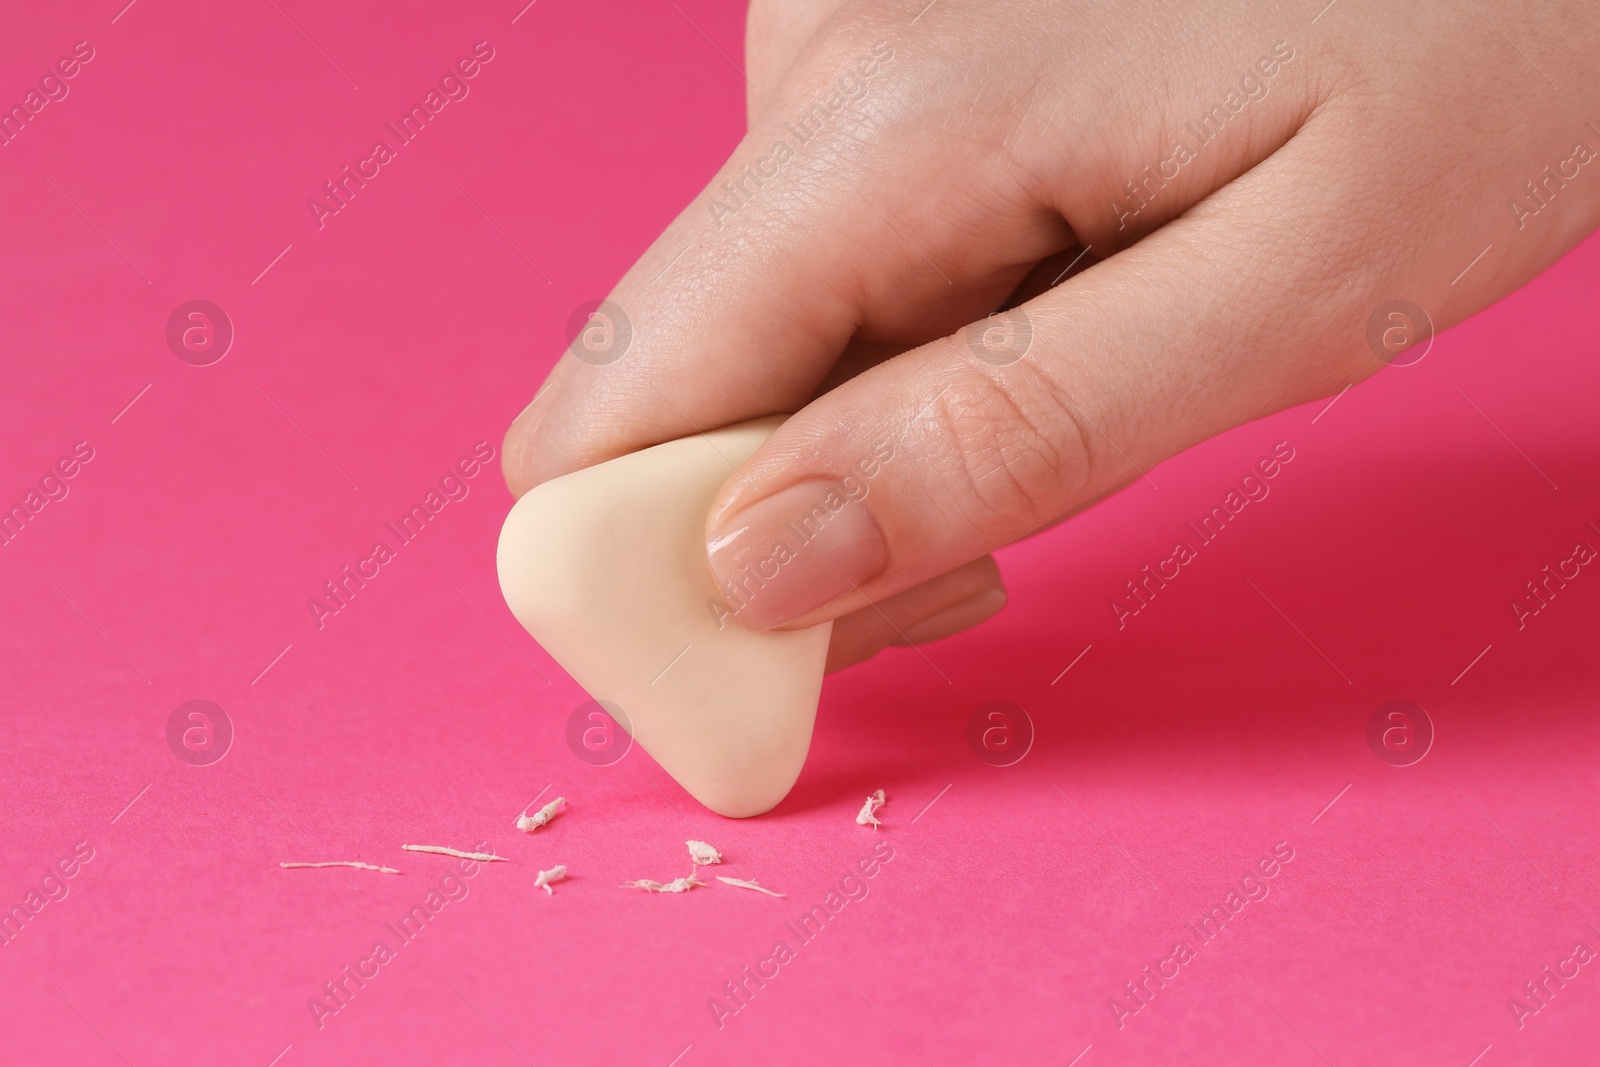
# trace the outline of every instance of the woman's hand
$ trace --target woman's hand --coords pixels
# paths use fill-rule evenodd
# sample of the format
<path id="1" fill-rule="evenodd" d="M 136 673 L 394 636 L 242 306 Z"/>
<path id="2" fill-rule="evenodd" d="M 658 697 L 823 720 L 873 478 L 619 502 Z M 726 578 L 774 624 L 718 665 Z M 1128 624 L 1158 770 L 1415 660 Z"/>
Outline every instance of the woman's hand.
<path id="1" fill-rule="evenodd" d="M 755 0 L 748 33 L 750 131 L 721 171 L 621 281 L 609 299 L 632 330 L 620 357 L 602 330 L 575 344 L 507 434 L 504 472 L 513 491 L 644 446 L 771 413 L 796 412 L 726 483 L 710 517 L 709 560 L 740 623 L 790 629 L 836 619 L 831 668 L 869 657 L 886 644 L 930 641 L 980 621 L 1005 603 L 991 551 L 1062 520 L 1184 448 L 1253 418 L 1334 393 L 1526 282 L 1600 224 L 1600 9 L 1590 0 L 1308 0 L 1123 0 L 932 0 Z"/>

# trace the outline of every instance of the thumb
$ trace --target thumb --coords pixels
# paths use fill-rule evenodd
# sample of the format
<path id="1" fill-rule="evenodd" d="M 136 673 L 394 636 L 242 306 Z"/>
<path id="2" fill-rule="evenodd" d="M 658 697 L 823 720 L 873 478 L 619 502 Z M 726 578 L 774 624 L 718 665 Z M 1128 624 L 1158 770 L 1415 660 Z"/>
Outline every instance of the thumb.
<path id="1" fill-rule="evenodd" d="M 722 489 L 708 521 L 708 558 L 732 617 L 753 629 L 796 628 L 853 613 L 1059 521 L 1134 479 L 1182 449 L 1250 419 L 1333 392 L 1382 366 L 1360 343 L 1369 296 L 1305 252 L 1296 232 L 1262 211 L 1254 193 L 1237 183 L 1210 196 L 1205 209 L 1186 216 L 1024 305 L 881 364 L 821 396 L 785 423 Z M 1255 175 L 1275 203 L 1316 202 L 1305 188 L 1285 179 L 1295 164 L 1279 155 Z M 1218 269 L 1227 249 L 1252 249 L 1244 264 Z M 1292 335 L 1281 328 L 1292 311 L 1303 327 Z M 1319 293 L 1314 312 L 1306 311 L 1307 293 Z"/>

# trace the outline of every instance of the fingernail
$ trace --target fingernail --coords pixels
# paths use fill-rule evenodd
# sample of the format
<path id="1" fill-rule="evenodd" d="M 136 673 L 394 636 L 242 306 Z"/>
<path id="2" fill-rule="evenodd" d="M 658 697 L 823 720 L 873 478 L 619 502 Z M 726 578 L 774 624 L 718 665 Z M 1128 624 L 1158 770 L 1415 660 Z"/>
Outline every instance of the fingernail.
<path id="1" fill-rule="evenodd" d="M 864 494 L 859 483 L 854 496 L 837 480 L 812 480 L 785 489 L 726 516 L 708 536 L 708 557 L 720 591 L 737 621 L 752 629 L 769 629 L 799 617 L 831 601 L 879 574 L 888 562 L 887 544 L 875 520 L 860 499 Z"/>
<path id="2" fill-rule="evenodd" d="M 977 625 L 1000 611 L 1007 604 L 1008 596 L 1004 588 L 994 587 L 985 590 L 969 598 L 935 613 L 904 629 L 895 645 L 919 645 L 948 637 Z"/>

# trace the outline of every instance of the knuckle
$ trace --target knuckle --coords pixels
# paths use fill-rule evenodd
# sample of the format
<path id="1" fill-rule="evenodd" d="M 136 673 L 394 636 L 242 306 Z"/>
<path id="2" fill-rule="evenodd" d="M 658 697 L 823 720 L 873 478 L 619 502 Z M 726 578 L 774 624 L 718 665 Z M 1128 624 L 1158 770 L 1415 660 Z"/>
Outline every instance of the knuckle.
<path id="1" fill-rule="evenodd" d="M 872 143 L 872 134 L 887 126 L 886 117 L 900 108 L 906 95 L 901 83 L 910 65 L 889 38 L 895 35 L 871 11 L 847 10 L 832 14 L 796 53 L 773 91 L 770 119 L 774 134 L 789 131 L 798 142 L 807 143 L 822 134 L 825 141 L 846 141 L 859 148 Z M 892 107 L 885 102 L 891 97 L 898 102 Z"/>
<path id="2" fill-rule="evenodd" d="M 960 517 L 990 543 L 1005 544 L 1032 533 L 1056 519 L 1091 485 L 1091 439 L 1076 408 L 1041 371 L 1024 359 L 998 372 L 969 377 L 960 388 L 951 388 L 940 399 L 940 422 L 947 448 L 944 479 Z"/>

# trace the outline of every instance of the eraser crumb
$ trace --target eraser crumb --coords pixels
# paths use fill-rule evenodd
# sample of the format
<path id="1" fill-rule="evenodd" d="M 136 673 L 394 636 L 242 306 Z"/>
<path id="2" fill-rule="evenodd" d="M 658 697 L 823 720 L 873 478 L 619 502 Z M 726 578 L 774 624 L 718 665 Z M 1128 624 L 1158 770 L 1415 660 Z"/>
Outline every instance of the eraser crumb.
<path id="1" fill-rule="evenodd" d="M 435 854 L 483 862 L 509 862 L 508 858 L 489 853 L 463 851 L 443 846 L 403 844 L 401 849 L 408 851 Z"/>
<path id="2" fill-rule="evenodd" d="M 536 888 L 543 888 L 548 895 L 553 895 L 552 883 L 564 879 L 567 873 L 566 865 L 558 865 L 550 869 L 539 871 L 534 884 Z"/>
<path id="3" fill-rule="evenodd" d="M 786 895 L 771 890 L 761 886 L 752 880 L 746 880 L 724 876 L 716 876 L 717 880 L 733 886 L 750 890 L 781 898 Z"/>
<path id="4" fill-rule="evenodd" d="M 875 829 L 882 824 L 876 817 L 876 812 L 886 804 L 886 794 L 882 788 L 867 797 L 865 802 L 855 820 L 858 825 L 870 825 Z"/>
<path id="5" fill-rule="evenodd" d="M 335 868 L 351 868 L 371 871 L 388 874 L 398 875 L 403 873 L 397 869 L 356 861 L 330 861 L 326 862 L 280 862 L 279 867 L 287 869 Z"/>
<path id="6" fill-rule="evenodd" d="M 714 847 L 704 841 L 688 840 L 686 844 L 694 866 L 721 864 L 723 858 L 721 853 Z"/>
<path id="7" fill-rule="evenodd" d="M 653 892 L 664 893 L 683 893 L 697 886 L 706 885 L 692 874 L 663 884 L 652 880 L 642 879 L 623 884 L 620 888 L 640 889 Z"/>
<path id="8" fill-rule="evenodd" d="M 558 814 L 565 810 L 566 802 L 564 797 L 558 797 L 532 815 L 522 814 L 516 819 L 515 826 L 517 830 L 530 833 L 549 823 Z"/>

